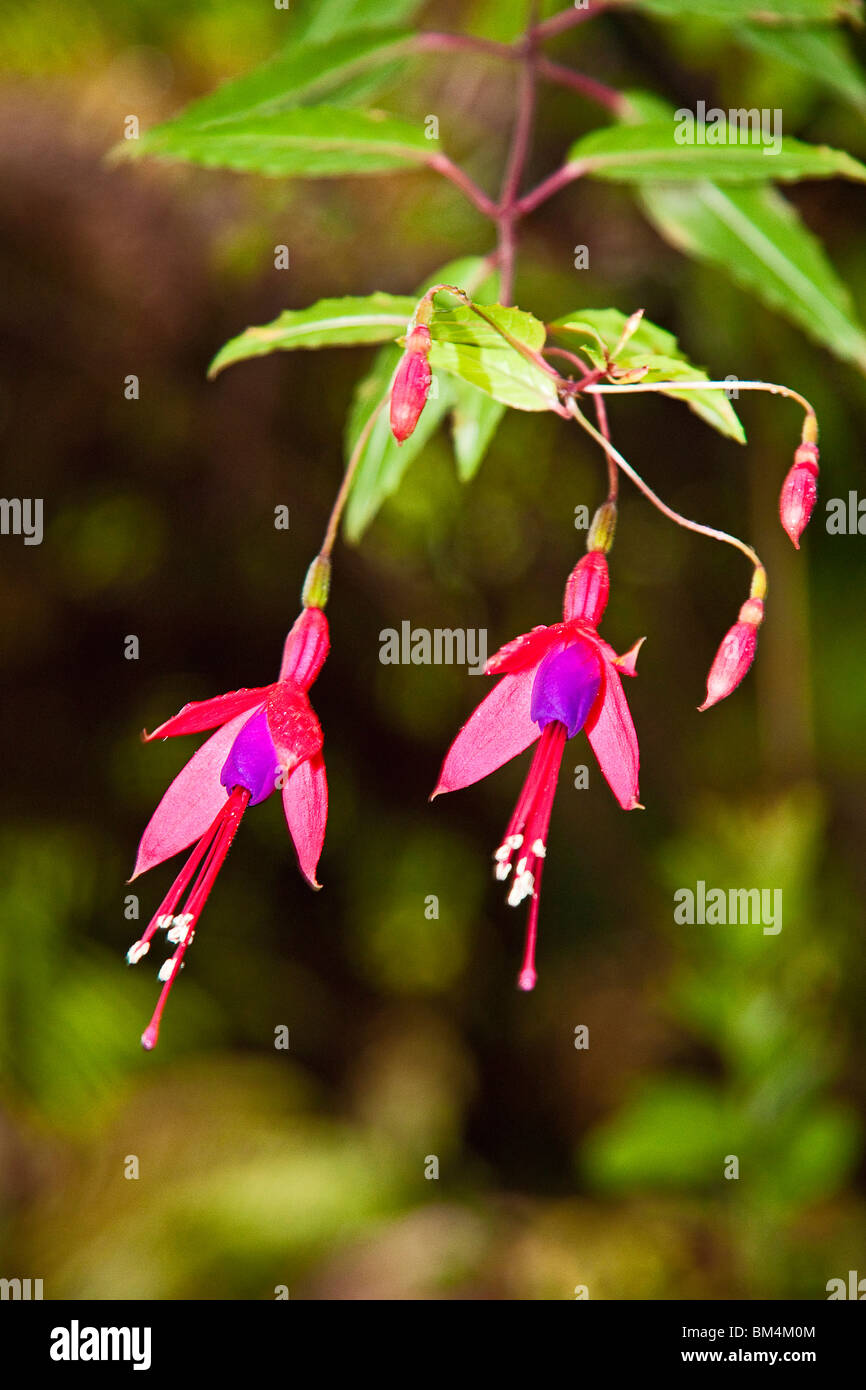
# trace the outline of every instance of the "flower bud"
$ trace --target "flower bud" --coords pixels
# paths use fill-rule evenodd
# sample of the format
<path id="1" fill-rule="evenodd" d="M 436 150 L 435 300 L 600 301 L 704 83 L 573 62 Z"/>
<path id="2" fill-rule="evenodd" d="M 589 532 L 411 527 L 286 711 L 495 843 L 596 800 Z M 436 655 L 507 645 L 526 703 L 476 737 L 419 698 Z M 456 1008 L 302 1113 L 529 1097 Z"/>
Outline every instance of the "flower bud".
<path id="1" fill-rule="evenodd" d="M 609 593 L 609 574 L 605 554 L 599 550 L 592 550 L 582 557 L 571 573 L 566 585 L 563 610 L 565 620 L 581 619 L 594 627 L 598 625 L 607 604 Z"/>
<path id="2" fill-rule="evenodd" d="M 309 567 L 305 578 L 302 593 L 302 603 L 304 608 L 311 608 L 324 609 L 327 603 L 330 588 L 331 562 L 329 557 L 320 554 L 313 561 Z"/>
<path id="3" fill-rule="evenodd" d="M 750 597 L 741 607 L 737 621 L 728 632 L 720 645 L 707 678 L 707 693 L 705 701 L 698 709 L 705 710 L 730 695 L 746 675 L 753 661 L 757 643 L 757 629 L 763 620 L 764 603 L 761 597 Z"/>
<path id="4" fill-rule="evenodd" d="M 390 405 L 390 426 L 397 443 L 401 444 L 413 433 L 425 405 L 432 378 L 428 357 L 432 345 L 429 328 L 418 324 L 409 334 L 404 352 L 396 372 L 391 392 Z"/>
<path id="5" fill-rule="evenodd" d="M 780 493 L 779 508 L 781 523 L 796 548 L 800 549 L 800 537 L 810 519 L 817 497 L 818 459 L 819 455 L 817 445 L 811 442 L 803 442 L 796 450 L 793 464 L 786 477 Z"/>
<path id="6" fill-rule="evenodd" d="M 609 553 L 613 543 L 617 518 L 617 508 L 615 502 L 607 501 L 598 508 L 594 515 L 587 538 L 587 550 Z"/>

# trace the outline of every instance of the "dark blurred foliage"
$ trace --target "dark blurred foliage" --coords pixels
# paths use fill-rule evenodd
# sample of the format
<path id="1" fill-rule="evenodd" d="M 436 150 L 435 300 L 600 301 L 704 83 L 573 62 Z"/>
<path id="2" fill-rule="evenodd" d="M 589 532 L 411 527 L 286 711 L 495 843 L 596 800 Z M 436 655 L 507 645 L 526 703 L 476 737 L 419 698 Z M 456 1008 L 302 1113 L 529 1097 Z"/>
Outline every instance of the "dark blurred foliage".
<path id="1" fill-rule="evenodd" d="M 132 111 L 147 125 L 270 53 L 293 18 L 251 0 L 37 1 L 2 17 L 0 256 L 4 494 L 45 498 L 45 543 L 2 538 L 4 808 L 0 837 L 1 1273 L 45 1278 L 46 1297 L 271 1297 L 278 1284 L 305 1298 L 570 1298 L 580 1284 L 595 1298 L 823 1297 L 827 1279 L 863 1267 L 864 887 L 863 538 L 827 535 L 822 502 L 798 557 L 778 527 L 774 502 L 800 427 L 796 410 L 779 401 L 741 400 L 749 447 L 721 440 L 678 404 L 649 398 L 613 403 L 610 420 L 621 449 L 675 507 L 751 538 L 768 562 L 772 591 L 755 670 L 733 700 L 698 717 L 704 674 L 748 584 L 741 557 L 671 527 L 625 486 L 605 634 L 620 650 L 646 632 L 640 679 L 628 688 L 642 744 L 642 815 L 620 812 L 580 738 L 568 758 L 590 765 L 590 789 L 575 792 L 567 762 L 554 812 L 535 995 L 514 991 L 523 923 L 492 882 L 489 864 L 525 769 L 521 762 L 473 789 L 427 805 L 443 751 L 487 683 L 453 667 L 381 666 L 379 631 L 401 625 L 487 628 L 492 647 L 558 612 L 563 581 L 582 549 L 573 507 L 601 499 L 604 467 L 588 442 L 562 421 L 511 413 L 473 485 L 460 489 L 445 437 L 435 439 L 357 549 L 339 548 L 331 606 L 333 651 L 313 694 L 325 730 L 332 808 L 318 896 L 299 880 L 277 803 L 249 816 L 210 903 L 154 1055 L 137 1047 L 158 988 L 149 963 L 127 972 L 122 954 L 141 926 L 124 919 L 125 880 L 143 824 L 190 745 L 141 746 L 136 735 L 191 699 L 271 679 L 340 476 L 342 422 L 367 351 L 299 354 L 242 364 L 208 385 L 205 366 L 227 336 L 325 294 L 409 290 L 451 256 L 490 249 L 488 227 L 431 174 L 288 186 L 176 167 L 107 168 L 102 158 Z M 811 397 L 821 418 L 823 498 L 862 487 L 865 381 L 722 280 L 663 246 L 620 189 L 575 185 L 525 227 L 517 302 L 547 319 L 581 305 L 643 308 L 714 374 L 787 381 Z M 673 32 L 631 16 L 601 19 L 557 45 L 586 70 L 678 99 L 780 105 L 797 135 L 865 152 L 861 124 L 809 85 L 688 26 Z M 381 101 L 395 111 L 446 113 L 455 154 L 492 189 L 512 115 L 513 73 L 463 57 L 414 68 Z M 865 192 L 854 185 L 808 184 L 789 194 L 866 304 Z M 784 930 L 674 926 L 672 892 L 695 883 L 783 888 Z M 597 115 L 574 95 L 544 90 L 531 178 L 542 177 Z M 512 38 L 524 9 L 515 0 L 428 7 L 429 22 Z M 167 866 L 135 884 L 145 922 L 172 875 Z M 275 244 L 290 245 L 291 270 L 272 269 Z M 577 243 L 590 246 L 590 271 L 571 268 Z M 739 1155 L 740 1180 L 724 1180 L 725 1155 Z M 140 400 L 123 399 L 127 374 L 140 377 Z M 291 1051 L 274 1050 L 278 1025 L 290 1027 Z M 273 527 L 277 505 L 291 508 L 288 532 Z M 439 896 L 439 920 L 424 918 L 427 895 Z M 140 1179 L 124 1178 L 127 1155 L 139 1157 Z M 138 661 L 123 658 L 130 634 L 141 640 Z M 589 1026 L 589 1050 L 574 1049 L 579 1024 Z"/>

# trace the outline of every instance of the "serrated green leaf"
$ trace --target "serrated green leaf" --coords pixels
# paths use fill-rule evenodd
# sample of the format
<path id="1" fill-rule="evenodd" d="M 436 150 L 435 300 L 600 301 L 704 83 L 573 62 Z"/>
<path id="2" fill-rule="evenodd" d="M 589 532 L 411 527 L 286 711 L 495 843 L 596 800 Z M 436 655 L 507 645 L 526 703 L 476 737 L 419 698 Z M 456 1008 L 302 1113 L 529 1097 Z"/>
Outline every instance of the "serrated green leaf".
<path id="1" fill-rule="evenodd" d="M 736 40 L 751 49 L 790 66 L 849 103 L 862 114 L 866 111 L 866 78 L 851 52 L 847 37 L 844 33 L 829 28 L 799 27 L 770 27 L 747 23 L 736 30 Z"/>
<path id="2" fill-rule="evenodd" d="M 475 386 L 506 406 L 532 412 L 549 410 L 556 404 L 558 397 L 555 383 L 552 377 L 520 356 L 514 349 L 480 348 L 452 342 L 434 342 L 430 354 L 430 362 L 433 369 L 450 373 Z"/>
<path id="3" fill-rule="evenodd" d="M 434 341 L 486 348 L 486 347 L 512 350 L 503 334 L 517 340 L 536 352 L 543 346 L 545 339 L 545 325 L 530 313 L 508 306 L 494 305 L 484 306 L 486 317 L 482 317 L 468 306 L 460 304 L 452 308 L 440 308 L 437 303 L 430 326 L 431 335 Z"/>
<path id="4" fill-rule="evenodd" d="M 537 352 L 545 341 L 545 327 L 540 321 L 518 309 L 496 305 L 484 308 L 490 322 L 462 304 L 452 309 L 435 308 L 430 327 L 433 342 L 430 355 L 431 365 L 436 369 L 449 372 L 485 392 L 504 405 L 527 411 L 545 411 L 557 402 L 557 389 L 553 377 L 523 355 L 509 338 Z"/>
<path id="5" fill-rule="evenodd" d="M 368 296 L 320 300 L 306 309 L 285 311 L 268 324 L 248 328 L 223 346 L 212 361 L 207 375 L 214 377 L 227 366 L 249 358 L 267 355 L 275 351 L 382 343 L 396 338 L 402 333 L 418 302 L 414 297 L 392 295 L 378 292 Z"/>
<path id="6" fill-rule="evenodd" d="M 839 357 L 866 371 L 866 331 L 858 320 L 849 294 L 817 238 L 805 226 L 796 210 L 777 190 L 767 185 L 751 188 L 720 187 L 709 181 L 686 186 L 648 185 L 640 189 L 640 203 L 650 221 L 668 242 L 694 259 L 718 266 L 735 282 L 772 309 L 779 312 Z M 668 105 L 650 94 L 629 93 L 632 109 L 638 115 L 655 116 Z"/>
<path id="7" fill-rule="evenodd" d="M 866 182 L 866 167 L 845 152 L 825 146 L 812 146 L 791 138 L 780 139 L 777 153 L 770 144 L 750 143 L 716 144 L 678 144 L 676 140 L 677 124 L 673 118 L 639 125 L 610 126 L 593 132 L 576 142 L 569 151 L 568 161 L 582 165 L 586 175 L 620 182 L 647 182 L 710 179 L 716 182 L 758 182 L 843 177 Z M 713 134 L 713 126 L 695 125 L 695 140 Z M 724 126 L 725 138 L 732 132 Z"/>
<path id="8" fill-rule="evenodd" d="M 707 373 L 692 363 L 681 350 L 675 336 L 643 317 L 636 330 L 616 353 L 614 363 L 624 369 L 647 369 L 639 380 L 653 382 L 677 379 L 708 380 Z M 557 320 L 549 326 L 552 332 L 566 338 L 573 345 L 578 338 L 582 350 L 597 367 L 605 366 L 605 354 L 596 347 L 596 334 L 610 355 L 617 348 L 627 322 L 627 316 L 615 309 L 595 310 L 581 310 Z M 744 444 L 746 437 L 742 424 L 724 392 L 720 390 L 696 391 L 679 391 L 672 389 L 661 394 L 683 401 L 699 416 L 725 436 Z"/>
<path id="9" fill-rule="evenodd" d="M 326 40 L 336 35 L 351 34 L 406 22 L 421 8 L 421 0 L 296 0 L 297 16 L 295 34 L 298 39 Z"/>
<path id="10" fill-rule="evenodd" d="M 192 127 L 180 122 L 153 128 L 136 141 L 126 141 L 114 151 L 117 158 L 155 157 L 172 160 L 183 160 L 208 167 L 279 176 L 321 177 L 368 174 L 421 165 L 429 158 L 430 148 L 421 126 L 374 111 L 317 106 L 298 107 L 267 116 L 251 116 L 235 121 Z"/>
<path id="11" fill-rule="evenodd" d="M 148 132 L 148 138 L 157 137 L 162 130 L 195 127 L 273 114 L 305 104 L 332 100 L 358 75 L 378 65 L 389 64 L 407 36 L 404 31 L 390 30 L 382 33 L 337 38 L 324 43 L 290 43 L 277 55 L 258 67 L 228 82 L 213 92 L 187 106 L 179 115 Z"/>
<path id="12" fill-rule="evenodd" d="M 458 476 L 461 482 L 468 482 L 475 476 L 506 410 L 505 406 L 477 388 L 454 377 L 452 384 L 455 401 L 451 419 L 452 439 L 456 460 Z"/>

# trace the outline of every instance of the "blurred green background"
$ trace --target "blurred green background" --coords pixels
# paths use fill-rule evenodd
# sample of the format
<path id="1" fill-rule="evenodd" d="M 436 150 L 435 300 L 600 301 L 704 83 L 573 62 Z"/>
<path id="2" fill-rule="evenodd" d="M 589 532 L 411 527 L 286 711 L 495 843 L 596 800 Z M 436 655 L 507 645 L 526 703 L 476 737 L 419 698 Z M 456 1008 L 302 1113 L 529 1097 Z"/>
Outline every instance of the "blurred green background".
<path id="1" fill-rule="evenodd" d="M 602 499 L 604 467 L 593 447 L 563 421 L 510 413 L 473 485 L 459 487 L 445 436 L 436 437 L 357 549 L 339 548 L 331 604 L 333 651 L 312 696 L 325 730 L 332 806 L 318 896 L 299 880 L 277 802 L 248 817 L 211 900 L 153 1056 L 138 1049 L 158 988 L 150 962 L 129 972 L 122 957 L 172 879 L 169 865 L 126 888 L 140 830 L 194 741 L 142 747 L 137 736 L 189 700 L 271 679 L 341 473 L 341 425 L 368 350 L 273 356 L 204 380 L 209 357 L 235 331 L 328 294 L 408 291 L 449 257 L 491 249 L 484 221 L 432 174 L 289 185 L 156 164 L 109 170 L 102 160 L 131 112 L 146 126 L 272 52 L 297 17 L 254 0 L 33 0 L 0 19 L 0 157 L 6 194 L 0 207 L 0 404 L 6 496 L 44 497 L 46 529 L 40 548 L 2 537 L 4 793 L 0 835 L 0 1274 L 43 1278 L 46 1298 L 274 1298 L 488 1299 L 653 1298 L 824 1298 L 827 1279 L 866 1269 L 864 1100 L 864 539 L 826 534 L 824 502 L 863 485 L 864 377 L 660 241 L 622 189 L 576 184 L 525 225 L 516 300 L 545 319 L 581 306 L 643 308 L 714 374 L 784 380 L 814 400 L 822 426 L 822 499 L 798 557 L 777 524 L 776 499 L 801 423 L 795 407 L 757 397 L 740 401 L 749 447 L 724 442 L 677 403 L 648 398 L 611 403 L 617 444 L 673 506 L 752 539 L 769 566 L 770 602 L 755 669 L 734 699 L 698 717 L 705 673 L 749 583 L 742 557 L 671 527 L 625 484 L 604 633 L 621 650 L 646 633 L 640 677 L 628 690 L 641 741 L 643 814 L 621 813 L 581 738 L 569 746 L 554 813 L 542 907 L 538 989 L 528 997 L 514 990 L 523 930 L 489 871 L 527 760 L 466 791 L 427 805 L 444 749 L 487 685 L 456 667 L 381 666 L 379 631 L 401 625 L 487 628 L 491 647 L 558 614 L 564 578 L 583 548 L 573 509 Z M 862 117 L 695 23 L 675 29 L 617 15 L 562 38 L 553 52 L 602 77 L 681 100 L 784 107 L 787 131 L 866 154 Z M 514 74 L 478 59 L 434 60 L 401 76 L 380 103 L 395 111 L 446 113 L 457 155 L 487 188 L 496 188 L 512 109 Z M 813 182 L 789 193 L 866 307 L 866 191 L 850 184 Z M 784 928 L 675 926 L 672 893 L 696 883 L 783 889 Z M 544 89 L 530 181 L 543 177 L 598 116 L 575 95 Z M 511 38 L 521 25 L 522 2 L 429 5 L 428 24 Z M 571 766 L 590 765 L 589 790 L 574 790 Z M 290 246 L 291 270 L 272 268 L 276 244 Z M 140 894 L 140 924 L 123 915 L 128 892 Z M 124 400 L 126 374 L 140 376 L 141 400 Z M 590 269 L 572 268 L 579 243 L 590 246 Z M 290 507 L 290 530 L 274 530 L 277 505 Z M 127 635 L 140 637 L 140 659 L 123 658 Z M 290 1028 L 290 1051 L 273 1047 L 278 1026 Z"/>

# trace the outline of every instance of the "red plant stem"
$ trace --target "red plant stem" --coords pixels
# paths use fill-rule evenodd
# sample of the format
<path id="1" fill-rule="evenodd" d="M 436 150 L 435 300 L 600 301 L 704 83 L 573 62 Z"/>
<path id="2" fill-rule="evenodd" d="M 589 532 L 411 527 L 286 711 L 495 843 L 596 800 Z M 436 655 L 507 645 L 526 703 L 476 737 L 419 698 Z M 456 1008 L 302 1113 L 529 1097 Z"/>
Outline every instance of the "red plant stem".
<path id="1" fill-rule="evenodd" d="M 446 156 L 440 153 L 435 153 L 427 161 L 428 167 L 441 174 L 457 186 L 485 217 L 495 221 L 498 214 L 497 206 L 464 171 Z"/>
<path id="2" fill-rule="evenodd" d="M 428 31 L 408 39 L 404 50 L 414 52 L 474 52 L 509 62 L 525 62 L 527 48 L 526 38 L 512 45 L 462 34 Z M 533 59 L 538 76 L 553 84 L 567 87 L 618 114 L 628 106 L 627 99 L 614 89 L 574 69 L 536 53 Z"/>
<path id="3" fill-rule="evenodd" d="M 563 11 L 534 26 L 533 35 L 537 40 L 544 40 L 558 35 L 604 12 L 609 6 L 600 0 L 599 3 L 587 5 L 583 7 L 573 6 L 569 9 Z"/>
<path id="4" fill-rule="evenodd" d="M 535 106 L 535 70 L 532 50 L 528 48 L 520 75 L 518 93 L 518 106 L 509 154 L 503 181 L 497 218 L 498 241 L 501 273 L 500 302 L 508 305 L 512 300 L 515 253 L 514 224 L 514 209 L 517 203 L 520 183 L 524 171 L 529 150 Z"/>
<path id="5" fill-rule="evenodd" d="M 607 502 L 615 505 L 618 498 L 618 484 L 619 476 L 617 463 L 606 449 L 605 454 L 608 471 L 608 493 Z M 602 395 L 595 395 L 594 402 L 599 430 L 609 446 L 611 442 L 607 413 Z"/>
<path id="6" fill-rule="evenodd" d="M 568 87 L 618 115 L 623 113 L 629 104 L 626 98 L 616 90 L 578 71 L 553 61 L 542 55 L 537 55 L 535 61 L 536 70 L 539 76 L 557 85 Z"/>
<path id="7" fill-rule="evenodd" d="M 515 204 L 514 213 L 515 219 L 519 219 L 534 211 L 540 205 L 571 182 L 582 176 L 586 165 L 578 160 L 562 166 L 528 193 Z"/>

